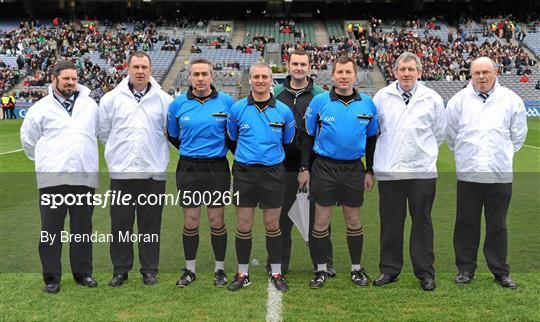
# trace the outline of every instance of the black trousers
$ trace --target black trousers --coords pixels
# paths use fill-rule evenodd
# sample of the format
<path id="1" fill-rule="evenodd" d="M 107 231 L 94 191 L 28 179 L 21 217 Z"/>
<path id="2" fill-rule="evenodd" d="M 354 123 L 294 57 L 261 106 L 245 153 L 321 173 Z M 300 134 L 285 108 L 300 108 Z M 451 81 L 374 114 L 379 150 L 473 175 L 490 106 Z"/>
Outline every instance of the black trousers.
<path id="1" fill-rule="evenodd" d="M 73 202 L 72 195 L 76 198 L 80 195 L 94 194 L 95 189 L 87 186 L 76 186 L 62 185 L 39 189 L 40 199 L 41 234 L 38 248 L 42 266 L 43 278 L 46 284 L 60 282 L 62 273 L 61 260 L 62 246 L 61 237 L 61 233 L 64 229 L 65 219 L 69 209 L 70 219 L 70 229 L 69 233 L 90 236 L 92 232 L 92 217 L 94 206 L 85 202 L 81 205 L 74 204 L 70 206 Z M 71 270 L 74 278 L 78 280 L 92 275 L 92 243 L 88 241 L 76 241 L 72 240 L 69 244 L 69 253 Z M 52 195 L 65 196 L 70 195 L 66 203 L 58 205 L 55 209 L 52 203 L 47 204 L 42 201 L 46 199 L 52 200 Z M 50 237 L 55 237 L 52 243 Z M 49 237 L 46 239 L 42 238 L 45 236 Z"/>
<path id="2" fill-rule="evenodd" d="M 489 270 L 497 277 L 509 275 L 510 267 L 507 263 L 507 236 L 506 219 L 512 191 L 512 183 L 487 184 L 461 181 L 457 181 L 457 209 L 454 236 L 454 247 L 456 259 L 456 265 L 459 271 L 474 273 L 477 267 L 477 257 L 480 239 L 480 233 L 482 209 L 484 210 L 486 225 L 486 231 L 483 250 Z"/>
<path id="3" fill-rule="evenodd" d="M 400 274 L 403 264 L 403 246 L 404 224 L 407 213 L 407 206 L 411 215 L 412 223 L 410 237 L 409 250 L 415 276 L 421 279 L 435 277 L 433 244 L 434 234 L 431 217 L 431 212 L 436 190 L 436 178 L 431 179 L 418 179 L 387 181 L 379 181 L 378 185 L 380 198 L 379 207 L 381 224 L 380 243 L 380 260 L 379 267 L 381 273 L 396 276 Z"/>
<path id="4" fill-rule="evenodd" d="M 139 255 L 139 259 L 141 266 L 140 270 L 141 274 L 158 272 L 160 245 L 159 241 L 163 204 L 159 203 L 155 205 L 143 204 L 146 199 L 149 195 L 158 196 L 165 193 L 165 181 L 160 181 L 152 179 L 111 179 L 110 191 L 118 193 L 131 195 L 131 200 L 128 205 L 112 204 L 110 208 L 111 220 L 111 232 L 113 235 L 113 241 L 110 245 L 110 254 L 114 269 L 114 274 L 121 274 L 129 272 L 132 268 L 134 259 L 133 244 L 132 240 L 124 241 L 119 240 L 120 234 L 132 234 L 136 214 L 137 220 L 138 234 L 143 234 L 147 236 L 158 236 L 158 240 L 149 242 L 139 239 L 138 245 Z M 143 203 L 136 203 L 140 199 Z"/>
<path id="5" fill-rule="evenodd" d="M 298 192 L 298 176 L 300 165 L 300 159 L 296 158 L 286 158 L 284 164 L 286 171 L 286 185 L 284 201 L 282 207 L 280 219 L 280 228 L 282 235 L 282 271 L 288 271 L 290 262 L 292 245 L 292 239 L 291 237 L 294 224 L 288 215 L 289 212 L 296 199 L 296 195 Z M 309 218 L 309 236 L 311 236 L 311 232 L 313 228 L 315 217 L 315 203 L 310 201 Z M 315 254 L 315 250 L 310 240 L 309 239 L 308 244 L 314 271 L 317 267 L 317 263 Z M 330 238 L 330 244 L 328 252 L 328 259 L 327 263 L 329 266 L 333 266 L 333 250 L 331 240 Z M 267 268 L 269 268 L 269 262 L 267 259 Z M 329 226 L 329 231 L 331 235 L 331 226 Z"/>

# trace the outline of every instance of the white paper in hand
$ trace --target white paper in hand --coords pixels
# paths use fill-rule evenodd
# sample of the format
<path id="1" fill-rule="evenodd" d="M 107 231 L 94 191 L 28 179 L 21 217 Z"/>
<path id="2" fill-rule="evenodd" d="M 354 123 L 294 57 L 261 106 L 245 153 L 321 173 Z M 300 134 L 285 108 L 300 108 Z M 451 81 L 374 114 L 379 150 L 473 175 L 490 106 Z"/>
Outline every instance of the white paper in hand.
<path id="1" fill-rule="evenodd" d="M 288 215 L 298 229 L 304 241 L 308 242 L 309 232 L 309 206 L 308 193 L 304 192 L 301 192 L 296 195 L 297 197 L 288 214 Z"/>

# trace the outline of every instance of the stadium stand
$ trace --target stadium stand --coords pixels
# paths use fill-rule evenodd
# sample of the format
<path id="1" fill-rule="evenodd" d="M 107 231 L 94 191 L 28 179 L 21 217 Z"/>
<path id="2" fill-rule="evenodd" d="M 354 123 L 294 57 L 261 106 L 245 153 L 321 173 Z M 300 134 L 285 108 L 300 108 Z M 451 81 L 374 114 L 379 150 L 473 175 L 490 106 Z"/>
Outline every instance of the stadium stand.
<path id="1" fill-rule="evenodd" d="M 262 36 L 275 39 L 276 42 L 281 43 L 285 42 L 294 43 L 297 41 L 313 42 L 315 38 L 313 24 L 309 21 L 304 21 L 282 20 L 283 21 L 261 19 L 259 20 L 249 20 L 247 23 L 247 33 L 244 42 L 249 43 L 252 39 L 253 36 Z"/>
<path id="2" fill-rule="evenodd" d="M 540 32 L 531 32 L 526 35 L 526 36 L 524 40 L 524 45 L 530 50 L 538 57 L 540 57 Z"/>
<path id="3" fill-rule="evenodd" d="M 505 41 L 507 34 L 522 27 L 514 20 L 500 17 L 477 20 L 461 20 L 455 28 L 436 18 L 423 19 L 411 18 L 383 25 L 382 19 L 371 17 L 363 26 L 370 26 L 369 43 L 345 29 L 346 21 L 330 17 L 322 18 L 330 46 L 314 44 L 314 24 L 312 18 L 248 18 L 240 35 L 245 43 L 232 45 L 234 20 L 213 21 L 195 17 L 189 13 L 185 16 L 140 20 L 130 18 L 120 23 L 98 22 L 94 30 L 78 24 L 60 21 L 60 28 L 37 21 L 24 22 L 6 21 L 0 23 L 0 66 L 6 65 L 1 71 L 0 81 L 4 91 L 23 78 L 25 86 L 20 92 L 21 99 L 39 97 L 44 84 L 48 83 L 48 68 L 58 59 L 72 59 L 81 69 L 81 81 L 93 89 L 93 97 L 97 100 L 107 91 L 113 88 L 125 74 L 127 54 L 136 49 L 147 50 L 153 62 L 153 75 L 159 83 L 165 79 L 187 35 L 196 40 L 190 54 L 183 59 L 205 58 L 214 62 L 216 85 L 238 98 L 244 81 L 244 70 L 260 59 L 267 58 L 278 65 L 287 63 L 289 53 L 296 48 L 303 48 L 310 53 L 316 82 L 325 87 L 331 87 L 331 66 L 336 57 L 346 54 L 353 57 L 361 68 L 356 85 L 366 92 L 374 94 L 380 85 L 376 85 L 371 73 L 364 71 L 378 63 L 387 83 L 393 80 L 392 66 L 398 54 L 406 50 L 417 53 L 422 59 L 424 67 L 422 81 L 441 92 L 446 100 L 467 83 L 470 63 L 478 55 L 490 55 L 501 68 L 501 83 L 522 92 L 524 99 L 538 100 L 538 91 L 534 89 L 539 74 L 536 59 L 521 48 Z M 540 34 L 529 30 L 522 44 L 536 54 L 540 54 Z M 281 62 L 272 56 L 265 57 L 265 48 L 274 42 L 277 50 L 281 47 Z M 181 71 L 175 84 L 184 90 L 188 85 L 186 71 Z M 518 76 L 526 73 L 530 81 L 520 85 Z"/>
<path id="4" fill-rule="evenodd" d="M 147 24 L 143 21 L 136 21 L 127 23 L 118 23 L 114 29 L 107 26 L 99 26 L 93 29 L 81 24 L 65 23 L 59 28 L 52 26 L 42 26 L 32 22 L 3 24 L 0 32 L 0 38 L 8 40 L 2 42 L 0 60 L 5 61 L 11 66 L 15 66 L 21 75 L 33 75 L 26 78 L 23 83 L 24 87 L 34 86 L 38 88 L 26 88 L 17 96 L 21 99 L 30 99 L 40 96 L 31 94 L 44 91 L 49 78 L 49 68 L 59 59 L 68 59 L 74 61 L 80 69 L 80 78 L 82 83 L 90 87 L 93 91 L 91 96 L 98 100 L 107 91 L 113 88 L 122 78 L 125 74 L 127 55 L 136 50 L 146 50 L 153 61 L 153 75 L 159 83 L 165 78 L 183 42 L 183 35 L 179 35 L 173 38 L 166 32 L 159 33 L 153 23 Z"/>
<path id="5" fill-rule="evenodd" d="M 329 36 L 329 42 L 335 42 L 340 38 L 346 36 L 346 32 L 345 32 L 343 24 L 342 23 L 341 25 L 339 20 L 325 20 L 325 25 L 327 32 Z"/>
<path id="6" fill-rule="evenodd" d="M 189 57 L 190 60 L 200 58 L 204 58 L 216 63 L 228 64 L 229 63 L 236 63 L 240 64 L 241 69 L 248 69 L 252 64 L 256 62 L 261 58 L 261 54 L 259 51 L 255 51 L 249 54 L 239 51 L 232 49 L 202 49 L 200 53 L 192 53 Z"/>

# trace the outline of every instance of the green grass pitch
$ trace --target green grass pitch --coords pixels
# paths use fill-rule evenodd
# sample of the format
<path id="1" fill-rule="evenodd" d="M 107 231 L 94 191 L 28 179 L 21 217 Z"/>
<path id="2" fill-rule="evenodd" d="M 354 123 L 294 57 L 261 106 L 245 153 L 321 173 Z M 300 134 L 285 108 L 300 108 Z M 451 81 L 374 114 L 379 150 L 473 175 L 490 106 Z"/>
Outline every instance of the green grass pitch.
<path id="1" fill-rule="evenodd" d="M 5 153 L 20 149 L 19 136 L 20 120 L 0 120 L 0 311 L 2 320 L 172 320 L 213 321 L 264 320 L 266 316 L 267 288 L 268 283 L 264 268 L 265 257 L 264 230 L 260 211 L 256 212 L 252 257 L 261 260 L 261 266 L 250 268 L 252 283 L 248 288 L 235 293 L 213 287 L 213 258 L 207 217 L 201 219 L 201 233 L 197 264 L 197 280 L 186 289 L 178 289 L 174 284 L 184 263 L 181 239 L 182 217 L 179 207 L 166 206 L 163 213 L 159 283 L 152 287 L 144 286 L 138 271 L 139 267 L 137 259 L 127 282 L 117 290 L 107 286 L 112 271 L 108 243 L 94 243 L 94 272 L 99 284 L 98 289 L 88 289 L 76 285 L 69 271 L 68 247 L 64 244 L 62 291 L 57 295 L 44 294 L 37 247 L 40 227 L 37 192 L 33 163 L 21 152 Z M 453 278 L 455 272 L 452 238 L 455 215 L 455 171 L 452 154 L 444 144 L 441 148 L 438 165 L 439 173 L 436 198 L 432 214 L 435 231 L 435 261 L 437 289 L 433 292 L 423 292 L 413 274 L 408 253 L 408 237 L 411 219 L 407 219 L 404 252 L 405 265 L 397 283 L 378 288 L 372 286 L 360 289 L 349 281 L 350 262 L 346 243 L 344 221 L 338 209 L 334 210 L 332 236 L 337 277 L 329 280 L 323 289 L 313 291 L 307 287 L 312 274 L 308 250 L 297 231 L 293 231 L 293 254 L 288 279 L 291 290 L 283 295 L 283 317 L 284 321 L 405 320 L 540 320 L 540 197 L 540 119 L 530 119 L 526 145 L 515 156 L 513 194 L 508 217 L 509 243 L 509 262 L 512 268 L 512 275 L 520 287 L 514 291 L 503 289 L 496 284 L 487 268 L 481 250 L 479 255 L 477 276 L 471 285 L 454 285 Z M 365 237 L 362 263 L 370 277 L 378 276 L 379 233 L 378 192 L 366 193 L 362 215 Z M 237 268 L 234 247 L 234 208 L 228 207 L 225 212 L 229 236 L 226 264 L 229 280 Z M 93 216 L 94 229 L 101 233 L 108 233 L 110 228 L 108 209 L 96 209 Z M 177 159 L 176 153 L 171 149 L 170 175 L 166 192 L 175 193 L 174 171 Z M 105 162 L 101 156 L 101 193 L 109 186 Z"/>

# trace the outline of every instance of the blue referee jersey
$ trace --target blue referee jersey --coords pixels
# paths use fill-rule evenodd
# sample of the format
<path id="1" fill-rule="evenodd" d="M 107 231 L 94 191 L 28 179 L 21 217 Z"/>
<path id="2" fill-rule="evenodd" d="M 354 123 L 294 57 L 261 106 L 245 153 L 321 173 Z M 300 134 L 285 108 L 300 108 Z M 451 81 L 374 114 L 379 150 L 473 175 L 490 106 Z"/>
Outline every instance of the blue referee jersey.
<path id="1" fill-rule="evenodd" d="M 179 153 L 180 155 L 193 158 L 216 158 L 223 157 L 227 154 L 226 137 L 226 121 L 234 101 L 231 97 L 226 94 L 218 92 L 212 85 L 212 92 L 210 96 L 203 101 L 193 95 L 191 86 L 186 94 L 180 95 L 170 104 L 168 114 L 168 131 L 170 136 L 178 138 L 180 142 Z"/>
<path id="2" fill-rule="evenodd" d="M 235 160 L 242 163 L 249 164 L 261 164 L 266 166 L 270 166 L 278 164 L 284 160 L 285 156 L 283 145 L 291 143 L 294 137 L 295 131 L 295 123 L 294 116 L 288 106 L 277 100 L 272 96 L 267 106 L 260 109 L 255 103 L 251 94 L 249 96 L 236 102 L 232 107 L 228 120 L 228 132 L 230 139 L 238 141 L 235 153 Z"/>
<path id="3" fill-rule="evenodd" d="M 358 93 L 354 90 L 355 98 L 349 102 L 345 102 L 339 99 L 334 90 L 329 92 L 321 93 L 313 98 L 305 114 L 306 129 L 309 135 L 314 136 L 315 140 L 313 150 L 317 154 L 326 157 L 338 160 L 356 160 L 365 155 L 365 150 L 366 138 L 377 134 L 379 126 L 375 105 L 369 96 Z"/>

